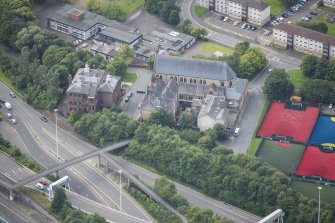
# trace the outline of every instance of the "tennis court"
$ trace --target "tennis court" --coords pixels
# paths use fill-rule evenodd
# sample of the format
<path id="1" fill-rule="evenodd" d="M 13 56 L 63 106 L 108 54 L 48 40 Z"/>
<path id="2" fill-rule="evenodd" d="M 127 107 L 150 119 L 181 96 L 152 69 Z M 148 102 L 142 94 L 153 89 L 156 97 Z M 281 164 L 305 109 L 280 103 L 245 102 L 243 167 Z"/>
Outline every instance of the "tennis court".
<path id="1" fill-rule="evenodd" d="M 296 167 L 304 150 L 304 146 L 299 144 L 285 143 L 277 141 L 267 140 L 263 140 L 258 149 L 256 156 L 265 161 L 273 165 L 281 171 L 287 174 L 294 173 Z"/>
<path id="2" fill-rule="evenodd" d="M 327 116 L 319 116 L 319 117 L 313 130 L 311 136 L 309 140 L 309 144 L 315 145 L 319 145 L 325 143 L 331 143 L 335 144 L 335 117 Z"/>
<path id="3" fill-rule="evenodd" d="M 320 176 L 326 179 L 333 180 L 335 180 L 335 170 L 334 166 L 335 162 L 335 153 L 327 153 L 320 151 L 318 147 L 316 146 L 307 146 L 299 163 L 295 174 L 299 176 Z"/>
<path id="4" fill-rule="evenodd" d="M 306 143 L 313 129 L 313 127 L 317 119 L 319 112 L 319 108 L 307 106 L 304 111 L 300 110 L 289 109 L 285 108 L 285 103 L 273 102 L 270 107 L 256 136 L 263 137 L 268 137 L 270 138 L 273 134 L 278 135 L 292 137 L 294 142 Z"/>

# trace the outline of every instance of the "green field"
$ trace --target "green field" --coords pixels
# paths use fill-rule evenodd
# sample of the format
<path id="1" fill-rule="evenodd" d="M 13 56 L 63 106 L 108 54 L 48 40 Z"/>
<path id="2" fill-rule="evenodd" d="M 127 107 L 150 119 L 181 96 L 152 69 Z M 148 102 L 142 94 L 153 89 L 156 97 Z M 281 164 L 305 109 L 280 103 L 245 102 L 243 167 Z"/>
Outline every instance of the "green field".
<path id="1" fill-rule="evenodd" d="M 320 16 L 316 18 L 311 21 L 313 23 L 325 23 L 327 25 L 328 29 L 328 30 L 327 34 L 333 36 L 335 36 L 335 23 L 331 23 L 327 22 L 327 15 L 320 15 Z"/>
<path id="2" fill-rule="evenodd" d="M 274 16 L 278 15 L 280 13 L 285 9 L 284 4 L 283 6 L 279 0 L 262 0 L 262 2 L 270 4 L 270 14 Z"/>
<path id="3" fill-rule="evenodd" d="M 281 171 L 287 174 L 288 174 L 292 173 L 297 165 L 304 150 L 304 145 L 297 144 L 293 144 L 292 143 L 290 147 L 281 147 L 276 144 L 276 141 L 267 140 L 263 140 L 258 149 L 256 156 L 267 162 L 268 162 L 276 167 Z"/>
<path id="4" fill-rule="evenodd" d="M 195 9 L 196 16 L 199 18 L 205 14 L 207 11 L 208 13 L 208 9 L 200 6 L 196 6 Z"/>
<path id="5" fill-rule="evenodd" d="M 270 104 L 270 100 L 268 99 L 266 99 L 259 119 L 257 123 L 257 125 L 251 141 L 248 148 L 247 153 L 250 156 L 255 156 L 256 153 L 259 146 L 261 142 L 261 139 L 255 137 L 257 133 L 256 131 L 257 131 L 261 124 L 265 116 L 267 110 Z"/>
<path id="6" fill-rule="evenodd" d="M 113 0 L 115 3 L 115 5 L 119 5 L 122 9 L 124 9 L 128 15 L 133 12 L 137 9 L 144 5 L 144 0 Z"/>
<path id="7" fill-rule="evenodd" d="M 234 51 L 233 49 L 226 47 L 225 46 L 210 42 L 202 42 L 201 45 L 201 50 L 203 50 L 205 52 L 213 54 L 214 52 L 219 51 L 223 53 L 227 56 L 232 55 Z"/>
<path id="8" fill-rule="evenodd" d="M 33 200 L 45 209 L 49 211 L 50 211 L 51 207 L 51 203 L 48 199 L 48 197 L 39 191 L 38 190 L 27 187 L 21 187 L 20 190 L 29 196 Z"/>
<path id="9" fill-rule="evenodd" d="M 294 190 L 298 191 L 304 195 L 310 198 L 314 198 L 314 199 L 318 200 L 318 191 L 317 187 L 321 185 L 307 182 L 292 181 L 291 186 Z M 320 195 L 321 199 L 321 203 L 322 201 L 329 202 L 335 202 L 335 187 L 333 187 L 322 185 L 322 189 Z"/>
<path id="10" fill-rule="evenodd" d="M 297 88 L 301 89 L 303 86 L 304 82 L 306 79 L 306 78 L 300 69 L 294 69 L 296 70 L 292 70 L 288 72 L 289 75 L 288 78 L 294 85 L 296 89 Z"/>
<path id="11" fill-rule="evenodd" d="M 137 77 L 136 73 L 127 73 L 123 75 L 122 74 L 121 81 L 123 82 L 127 82 L 134 83 L 136 81 Z"/>

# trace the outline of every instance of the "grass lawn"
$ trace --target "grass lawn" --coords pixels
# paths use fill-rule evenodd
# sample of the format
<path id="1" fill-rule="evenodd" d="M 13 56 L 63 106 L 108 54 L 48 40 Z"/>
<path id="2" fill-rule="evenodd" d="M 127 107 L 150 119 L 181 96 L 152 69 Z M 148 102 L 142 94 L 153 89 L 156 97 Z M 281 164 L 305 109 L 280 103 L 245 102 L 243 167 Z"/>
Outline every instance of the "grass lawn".
<path id="1" fill-rule="evenodd" d="M 268 99 L 266 99 L 259 119 L 251 141 L 248 148 L 247 153 L 250 156 L 255 156 L 256 153 L 259 146 L 261 142 L 261 139 L 255 137 L 259 127 L 261 124 L 263 120 L 267 110 L 270 104 L 270 100 Z"/>
<path id="2" fill-rule="evenodd" d="M 263 140 L 259 147 L 258 151 L 257 152 L 257 157 L 258 157 L 267 162 L 273 165 L 281 171 L 287 174 L 293 173 L 297 165 L 304 150 L 304 145 L 298 144 L 291 144 L 290 147 L 282 147 L 277 145 L 278 142 L 269 140 Z M 287 145 L 289 144 L 285 144 L 283 145 Z"/>
<path id="3" fill-rule="evenodd" d="M 320 16 L 316 18 L 311 21 L 313 23 L 325 23 L 327 25 L 328 29 L 328 30 L 327 34 L 333 36 L 335 36 L 335 23 L 331 23 L 327 22 L 327 18 L 326 20 L 327 15 L 320 15 Z"/>
<path id="4" fill-rule="evenodd" d="M 324 5 L 325 6 L 316 6 L 319 8 L 323 10 L 328 11 L 332 13 L 335 13 L 335 9 L 333 8 L 328 7 Z"/>
<path id="5" fill-rule="evenodd" d="M 125 10 L 128 15 L 133 12 L 137 9 L 144 5 L 144 0 L 114 0 L 115 4 L 115 5 L 119 5 L 121 8 Z"/>
<path id="6" fill-rule="evenodd" d="M 317 187 L 321 185 L 307 182 L 292 181 L 291 185 L 291 189 L 292 188 L 306 196 L 310 198 L 314 198 L 314 199 L 318 200 L 318 192 Z M 335 202 L 335 187 L 333 187 L 322 185 L 321 196 L 320 194 L 321 199 L 321 203 L 322 201 L 331 202 Z"/>
<path id="7" fill-rule="evenodd" d="M 230 48 L 214 43 L 210 42 L 202 42 L 200 48 L 201 46 L 201 50 L 203 50 L 205 52 L 213 54 L 215 51 L 219 51 L 223 53 L 228 56 L 233 54 L 234 50 Z"/>
<path id="8" fill-rule="evenodd" d="M 262 2 L 270 4 L 270 14 L 274 16 L 278 15 L 280 13 L 285 9 L 284 5 L 281 4 L 279 0 L 262 0 Z"/>
<path id="9" fill-rule="evenodd" d="M 305 77 L 300 69 L 294 69 L 296 70 L 292 70 L 288 72 L 289 76 L 288 77 L 290 81 L 294 84 L 295 88 L 297 88 L 301 89 L 303 86 L 304 82 L 306 79 L 306 77 Z"/>
<path id="10" fill-rule="evenodd" d="M 195 12 L 198 18 L 199 18 L 205 14 L 208 10 L 209 9 L 200 6 L 196 6 L 195 8 Z"/>
<path id="11" fill-rule="evenodd" d="M 127 82 L 134 83 L 136 81 L 137 77 L 136 73 L 127 73 L 123 75 L 122 76 L 121 81 L 123 82 Z"/>
<path id="12" fill-rule="evenodd" d="M 42 207 L 46 210 L 50 211 L 51 209 L 51 204 L 49 200 L 48 201 L 48 196 L 45 195 L 39 191 L 36 190 L 28 187 L 21 187 L 20 190 L 26 194 Z"/>

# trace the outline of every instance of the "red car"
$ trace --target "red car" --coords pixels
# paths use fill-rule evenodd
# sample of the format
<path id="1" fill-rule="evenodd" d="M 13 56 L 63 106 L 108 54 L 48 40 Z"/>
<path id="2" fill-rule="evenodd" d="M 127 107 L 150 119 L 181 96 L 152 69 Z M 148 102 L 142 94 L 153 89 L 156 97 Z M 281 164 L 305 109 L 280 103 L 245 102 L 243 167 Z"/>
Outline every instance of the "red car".
<path id="1" fill-rule="evenodd" d="M 48 182 L 45 180 L 40 180 L 39 183 L 43 185 L 48 185 Z"/>

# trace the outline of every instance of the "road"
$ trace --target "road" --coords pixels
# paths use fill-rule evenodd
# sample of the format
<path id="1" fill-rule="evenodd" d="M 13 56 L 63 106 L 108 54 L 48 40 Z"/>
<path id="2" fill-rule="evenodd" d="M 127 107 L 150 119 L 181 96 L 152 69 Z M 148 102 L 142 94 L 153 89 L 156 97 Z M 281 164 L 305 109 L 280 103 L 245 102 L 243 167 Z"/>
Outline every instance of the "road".
<path id="1" fill-rule="evenodd" d="M 252 223 L 256 222 L 260 220 L 260 218 L 242 210 L 225 203 L 218 201 L 198 192 L 191 189 L 178 183 L 174 182 L 178 193 L 187 199 L 190 205 L 208 209 L 209 208 L 216 214 L 222 217 L 241 223 Z M 139 176 L 139 180 L 152 187 L 154 184 L 155 180 L 159 178 L 160 176 L 145 169 L 141 167 L 137 166 L 122 158 L 117 156 L 110 155 L 122 168 L 131 174 Z"/>
<path id="2" fill-rule="evenodd" d="M 41 114 L 36 111 L 24 102 L 18 97 L 13 99 L 8 95 L 9 89 L 1 81 L 0 86 L 0 94 L 2 98 L 12 103 L 13 109 L 13 113 L 19 124 L 13 126 L 28 150 L 31 156 L 39 162 L 43 167 L 49 167 L 68 159 L 84 154 L 97 148 L 86 142 L 79 140 L 72 133 L 67 132 L 60 128 L 58 129 L 59 147 L 59 160 L 55 156 L 55 125 L 50 122 L 45 123 L 40 120 Z M 105 176 L 101 170 L 95 167 L 96 163 L 93 159 L 87 161 L 80 163 L 59 172 L 61 176 L 68 175 L 70 178 L 70 185 L 72 190 L 88 198 L 112 208 L 119 207 L 119 186 Z M 123 204 L 124 204 L 124 211 L 129 214 L 148 221 L 152 220 L 150 216 L 128 195 L 124 194 Z M 3 113 L 5 108 L 1 108 Z"/>

